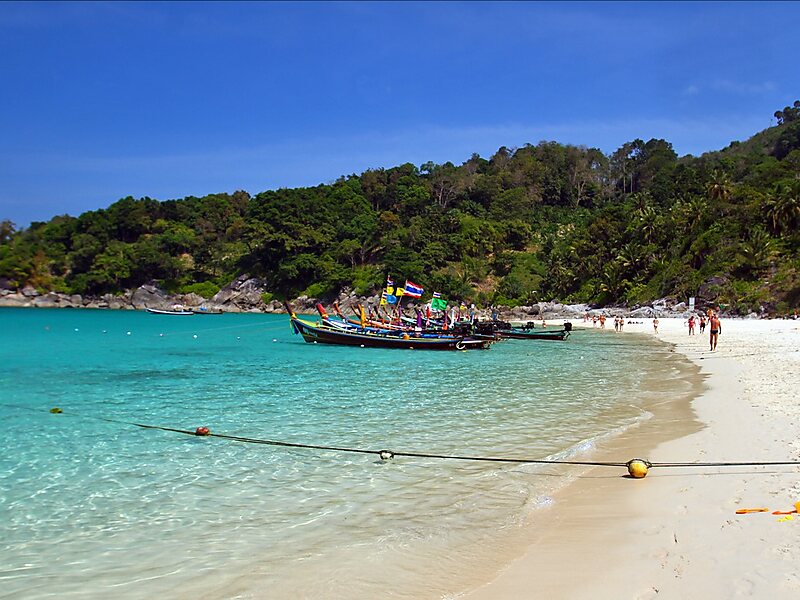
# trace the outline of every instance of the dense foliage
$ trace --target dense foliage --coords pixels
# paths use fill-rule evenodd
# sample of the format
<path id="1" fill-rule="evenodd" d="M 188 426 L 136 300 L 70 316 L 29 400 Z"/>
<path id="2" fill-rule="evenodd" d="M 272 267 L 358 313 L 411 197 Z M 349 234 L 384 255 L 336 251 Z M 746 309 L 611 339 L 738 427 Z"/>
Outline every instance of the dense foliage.
<path id="1" fill-rule="evenodd" d="M 343 177 L 330 185 L 263 192 L 253 197 L 243 191 L 166 201 L 125 198 L 104 209 L 72 217 L 63 215 L 16 232 L 9 221 L 0 224 L 0 276 L 8 287 L 34 286 L 40 289 L 86 294 L 118 291 L 155 280 L 169 291 L 194 292 L 209 296 L 243 271 L 265 279 L 275 296 L 329 296 L 348 286 L 363 294 L 380 288 L 387 274 L 412 280 L 447 297 L 510 304 L 546 299 L 603 303 L 643 303 L 666 295 L 682 298 L 695 294 L 745 313 L 762 305 L 781 313 L 799 305 L 800 290 L 800 102 L 775 113 L 778 125 L 717 152 L 679 158 L 666 140 L 633 140 L 607 156 L 598 150 L 546 142 L 514 149 L 500 148 L 489 160 L 475 155 L 461 165 L 409 164 Z"/>

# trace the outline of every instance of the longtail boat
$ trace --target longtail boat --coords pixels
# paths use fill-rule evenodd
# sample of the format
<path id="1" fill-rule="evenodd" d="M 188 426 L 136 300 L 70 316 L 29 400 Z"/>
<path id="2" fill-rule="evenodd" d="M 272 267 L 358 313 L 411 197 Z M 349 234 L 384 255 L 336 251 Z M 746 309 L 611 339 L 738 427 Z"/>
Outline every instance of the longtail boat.
<path id="1" fill-rule="evenodd" d="M 539 340 L 564 340 L 570 335 L 572 328 L 572 323 L 566 321 L 561 329 L 549 329 L 541 328 L 537 330 L 533 328 L 533 324 L 529 323 L 522 327 L 514 327 L 505 322 L 496 321 L 494 331 L 500 338 L 512 339 Z"/>
<path id="2" fill-rule="evenodd" d="M 178 316 L 190 316 L 195 314 L 192 310 L 188 310 L 181 307 L 176 306 L 171 310 L 166 310 L 150 308 L 146 308 L 146 311 L 151 314 L 165 315 Z"/>
<path id="3" fill-rule="evenodd" d="M 300 334 L 307 343 L 315 343 L 367 347 L 430 350 L 452 350 L 489 349 L 492 340 L 469 338 L 471 337 L 419 333 L 412 331 L 401 332 L 371 328 L 357 328 L 343 322 L 338 326 L 323 323 L 317 324 L 300 318 L 287 306 L 292 327 L 296 334 Z"/>

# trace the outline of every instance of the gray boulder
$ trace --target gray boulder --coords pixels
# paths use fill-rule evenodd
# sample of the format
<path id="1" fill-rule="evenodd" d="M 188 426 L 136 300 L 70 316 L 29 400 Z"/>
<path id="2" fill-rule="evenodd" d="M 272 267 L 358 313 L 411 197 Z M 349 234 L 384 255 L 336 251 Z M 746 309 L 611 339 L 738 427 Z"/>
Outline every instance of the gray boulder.
<path id="1" fill-rule="evenodd" d="M 12 293 L 0 297 L 0 306 L 13 307 L 22 307 L 31 306 L 31 300 L 27 298 L 20 293 Z"/>
<path id="2" fill-rule="evenodd" d="M 150 285 L 143 285 L 136 289 L 131 296 L 130 303 L 135 309 L 144 309 L 149 308 L 164 309 L 169 305 L 169 301 L 163 292 L 154 286 Z M 128 303 L 122 298 L 117 297 L 109 303 L 109 307 L 114 308 L 113 304 L 120 304 L 119 308 Z"/>
<path id="3" fill-rule="evenodd" d="M 51 292 L 44 295 L 35 297 L 33 301 L 33 306 L 40 308 L 55 308 L 61 306 L 61 302 L 58 294 Z"/>
<path id="4" fill-rule="evenodd" d="M 268 291 L 266 284 L 263 280 L 252 278 L 248 275 L 244 274 L 233 281 L 228 285 L 221 289 L 211 300 L 213 304 L 221 306 L 226 310 L 230 310 L 234 307 L 244 310 L 257 309 L 257 311 L 263 310 L 265 306 L 261 296 Z"/>
<path id="5" fill-rule="evenodd" d="M 635 309 L 631 312 L 629 316 L 633 318 L 652 318 L 656 316 L 656 311 L 651 307 L 646 306 Z"/>
<path id="6" fill-rule="evenodd" d="M 205 298 L 195 293 L 190 293 L 179 296 L 179 303 L 185 306 L 190 307 L 197 307 L 205 305 L 206 307 L 208 304 L 208 300 Z"/>

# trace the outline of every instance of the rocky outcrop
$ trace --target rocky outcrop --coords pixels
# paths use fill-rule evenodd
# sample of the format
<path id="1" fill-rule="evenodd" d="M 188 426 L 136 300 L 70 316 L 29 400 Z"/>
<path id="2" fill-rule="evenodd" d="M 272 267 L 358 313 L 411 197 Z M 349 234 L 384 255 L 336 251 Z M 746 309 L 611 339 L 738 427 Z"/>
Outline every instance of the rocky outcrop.
<path id="1" fill-rule="evenodd" d="M 152 285 L 143 285 L 138 288 L 132 293 L 130 303 L 135 309 L 144 309 L 148 308 L 165 309 L 172 304 L 163 291 Z M 117 299 L 109 299 L 109 308 L 112 303 L 116 303 Z"/>
<path id="2" fill-rule="evenodd" d="M 225 310 L 234 312 L 249 311 L 255 309 L 259 312 L 265 308 L 262 296 L 269 291 L 264 281 L 256 278 L 252 278 L 247 274 L 243 274 L 219 291 L 211 300 L 211 304 Z"/>

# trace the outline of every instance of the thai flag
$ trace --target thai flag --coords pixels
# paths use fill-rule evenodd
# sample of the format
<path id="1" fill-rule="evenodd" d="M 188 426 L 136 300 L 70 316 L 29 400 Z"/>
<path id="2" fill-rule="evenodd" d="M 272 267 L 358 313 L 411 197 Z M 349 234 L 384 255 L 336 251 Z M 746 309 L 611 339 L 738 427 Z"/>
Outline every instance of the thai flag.
<path id="1" fill-rule="evenodd" d="M 420 298 L 425 290 L 421 287 L 407 280 L 406 279 L 404 291 L 404 295 L 414 298 Z"/>
<path id="2" fill-rule="evenodd" d="M 390 276 L 387 276 L 387 281 L 386 285 L 387 287 L 391 287 L 394 286 L 394 283 Z"/>
<path id="3" fill-rule="evenodd" d="M 438 292 L 434 292 L 432 297 L 437 299 L 440 298 L 441 298 L 441 294 Z"/>

